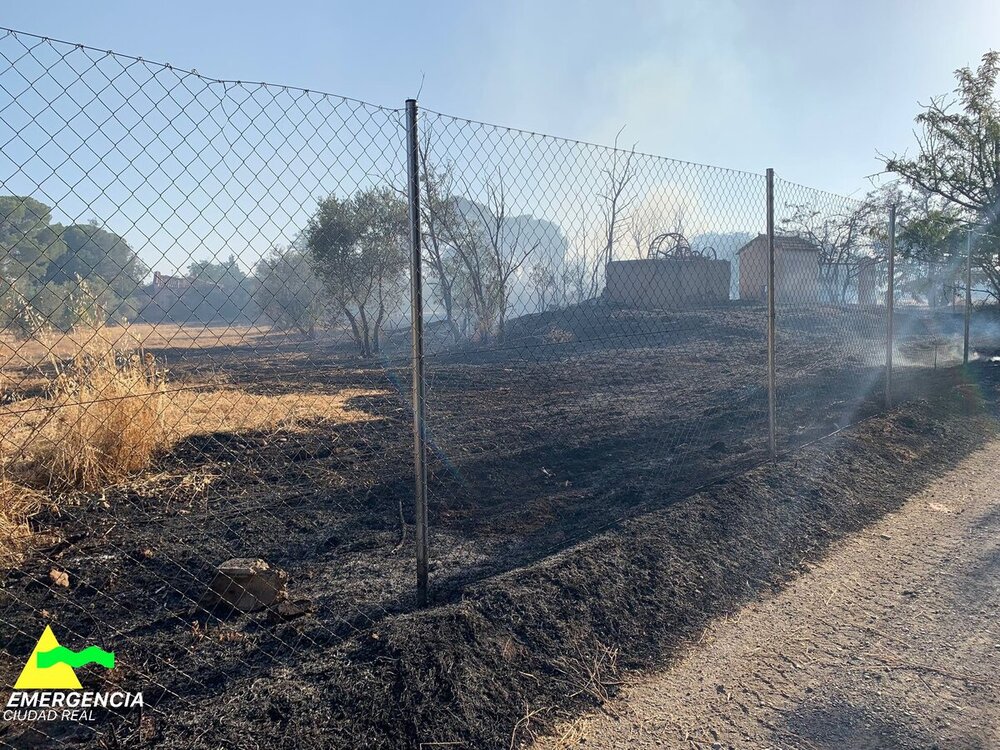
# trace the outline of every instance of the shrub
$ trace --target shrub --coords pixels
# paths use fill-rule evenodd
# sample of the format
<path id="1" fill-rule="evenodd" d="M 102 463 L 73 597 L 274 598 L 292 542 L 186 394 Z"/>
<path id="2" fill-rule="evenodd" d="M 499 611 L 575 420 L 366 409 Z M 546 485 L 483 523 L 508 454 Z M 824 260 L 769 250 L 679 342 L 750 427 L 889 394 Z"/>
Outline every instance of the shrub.
<path id="1" fill-rule="evenodd" d="M 95 334 L 89 341 L 97 344 L 86 344 L 68 367 L 59 371 L 51 387 L 51 417 L 46 429 L 40 431 L 41 444 L 36 453 L 35 467 L 41 474 L 41 479 L 49 488 L 97 491 L 122 480 L 132 473 L 148 467 L 155 455 L 168 442 L 164 417 L 165 395 L 165 374 L 151 355 L 134 352 L 120 352 L 101 343 L 107 339 Z"/>
<path id="2" fill-rule="evenodd" d="M 16 483 L 9 479 L 5 472 L 0 469 L 0 570 L 16 566 L 20 561 L 24 552 L 33 537 L 29 524 L 29 518 L 42 508 L 45 499 L 40 493 Z"/>

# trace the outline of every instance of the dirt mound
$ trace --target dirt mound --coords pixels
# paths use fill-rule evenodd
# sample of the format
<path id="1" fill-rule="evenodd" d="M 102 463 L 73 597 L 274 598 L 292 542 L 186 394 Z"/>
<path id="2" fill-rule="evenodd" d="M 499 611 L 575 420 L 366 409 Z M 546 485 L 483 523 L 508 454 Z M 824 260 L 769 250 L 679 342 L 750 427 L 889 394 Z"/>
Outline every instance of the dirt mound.
<path id="1" fill-rule="evenodd" d="M 899 505 L 934 474 L 996 433 L 996 421 L 984 414 L 958 417 L 966 408 L 958 393 L 934 403 L 918 402 L 884 417 L 876 418 L 802 450 L 794 456 L 714 486 L 666 508 L 622 523 L 619 527 L 535 565 L 472 586 L 460 601 L 426 611 L 393 617 L 339 645 L 326 648 L 319 644 L 260 674 L 230 682 L 224 692 L 178 709 L 150 738 L 160 747 L 350 747 L 395 748 L 448 743 L 477 748 L 510 748 L 565 713 L 598 702 L 614 691 L 617 669 L 651 667 L 696 635 L 707 621 L 788 580 L 836 538 L 859 529 Z M 121 728 L 124 745 L 139 746 L 138 735 Z M 284 635 L 308 635 L 308 623 L 299 622 Z"/>

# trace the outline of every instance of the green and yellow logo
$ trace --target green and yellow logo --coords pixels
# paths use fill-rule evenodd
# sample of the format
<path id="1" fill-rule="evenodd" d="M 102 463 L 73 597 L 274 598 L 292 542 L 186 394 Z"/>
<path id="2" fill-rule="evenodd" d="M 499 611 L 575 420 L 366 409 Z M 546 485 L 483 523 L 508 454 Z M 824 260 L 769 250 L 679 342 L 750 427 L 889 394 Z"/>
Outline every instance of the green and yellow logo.
<path id="1" fill-rule="evenodd" d="M 60 644 L 50 626 L 46 626 L 23 668 L 6 703 L 2 716 L 4 721 L 26 721 L 55 720 L 79 722 L 94 721 L 96 710 L 108 708 L 116 710 L 144 707 L 142 692 L 129 692 L 121 690 L 89 690 L 82 687 L 75 670 L 94 663 L 110 670 L 115 667 L 115 654 L 92 644 L 79 651 L 74 651 Z"/>
<path id="2" fill-rule="evenodd" d="M 29 657 L 14 686 L 14 690 L 77 690 L 82 688 L 74 670 L 93 663 L 112 670 L 115 665 L 115 654 L 96 646 L 90 646 L 78 652 L 74 652 L 59 643 L 50 626 L 46 626 L 35 647 Z"/>

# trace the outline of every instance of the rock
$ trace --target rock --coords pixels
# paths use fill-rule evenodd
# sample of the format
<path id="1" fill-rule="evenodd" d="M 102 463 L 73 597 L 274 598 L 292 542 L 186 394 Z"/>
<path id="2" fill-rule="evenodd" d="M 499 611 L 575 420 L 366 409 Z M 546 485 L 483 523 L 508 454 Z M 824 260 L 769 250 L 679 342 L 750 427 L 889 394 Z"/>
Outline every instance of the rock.
<path id="1" fill-rule="evenodd" d="M 49 577 L 53 584 L 64 588 L 68 588 L 70 584 L 69 576 L 67 572 L 54 568 L 52 568 L 49 573 Z"/>
<path id="2" fill-rule="evenodd" d="M 312 610 L 312 604 L 310 600 L 306 599 L 296 599 L 295 601 L 285 600 L 279 603 L 276 610 L 278 615 L 284 619 L 293 619 L 308 613 Z"/>
<path id="3" fill-rule="evenodd" d="M 285 598 L 286 594 L 287 573 L 272 567 L 264 560 L 248 558 L 235 558 L 223 562 L 198 605 L 211 611 L 219 605 L 227 605 L 241 612 L 249 612 L 268 607 Z"/>

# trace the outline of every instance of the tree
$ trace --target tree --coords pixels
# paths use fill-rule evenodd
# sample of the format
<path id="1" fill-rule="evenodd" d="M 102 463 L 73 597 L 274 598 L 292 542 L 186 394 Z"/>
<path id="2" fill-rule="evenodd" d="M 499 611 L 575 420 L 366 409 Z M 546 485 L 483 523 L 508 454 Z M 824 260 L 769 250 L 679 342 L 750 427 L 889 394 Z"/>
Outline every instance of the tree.
<path id="1" fill-rule="evenodd" d="M 406 244 L 408 228 L 406 204 L 388 187 L 364 190 L 345 200 L 332 195 L 322 200 L 303 233 L 313 269 L 336 308 L 349 322 L 354 340 L 361 354 L 366 357 L 379 353 L 383 326 L 391 303 L 399 300 L 407 261 Z"/>
<path id="2" fill-rule="evenodd" d="M 512 282 L 527 261 L 539 248 L 541 240 L 531 234 L 533 225 L 522 217 L 509 216 L 503 175 L 498 172 L 496 179 L 485 184 L 486 204 L 453 195 L 448 212 L 438 212 L 437 221 L 450 261 L 443 267 L 451 276 L 450 285 L 455 309 L 460 311 L 465 323 L 473 323 L 477 340 L 503 339 L 511 300 Z"/>
<path id="3" fill-rule="evenodd" d="M 963 283 L 966 261 L 966 238 L 965 225 L 958 212 L 951 207 L 938 207 L 926 191 L 897 191 L 893 198 L 897 211 L 897 250 L 900 257 L 896 267 L 896 283 L 900 291 L 919 301 L 926 301 L 932 306 L 943 304 L 954 298 L 955 291 Z"/>
<path id="4" fill-rule="evenodd" d="M 57 261 L 50 264 L 46 276 L 46 283 L 61 284 L 70 283 L 79 278 L 109 288 L 122 300 L 129 298 L 141 286 L 149 272 L 148 267 L 141 261 L 125 239 L 113 232 L 101 227 L 95 221 L 88 224 L 74 224 L 62 229 L 60 236 L 67 250 Z"/>
<path id="5" fill-rule="evenodd" d="M 443 307 L 450 336 L 456 343 L 461 336 L 457 316 L 455 290 L 458 280 L 459 265 L 455 262 L 454 254 L 446 239 L 450 226 L 455 226 L 459 219 L 457 203 L 452 194 L 452 175 L 450 167 L 446 166 L 439 170 L 429 163 L 428 153 L 430 148 L 428 139 L 420 151 L 421 223 L 423 234 L 424 262 L 427 266 L 436 299 Z"/>
<path id="6" fill-rule="evenodd" d="M 250 314 L 252 291 L 248 276 L 242 268 L 234 255 L 230 254 L 225 261 L 207 260 L 195 261 L 188 266 L 188 275 L 195 283 L 194 294 L 203 296 L 203 303 L 208 309 L 209 317 L 220 318 L 228 322 L 233 322 L 247 318 Z M 200 304 L 193 309 L 200 309 Z"/>
<path id="7" fill-rule="evenodd" d="M 994 295 L 1000 297 L 1000 103 L 996 95 L 1000 63 L 1000 52 L 990 51 L 983 56 L 977 70 L 966 67 L 955 70 L 957 85 L 952 95 L 932 98 L 915 119 L 918 125 L 916 156 L 894 155 L 885 159 L 886 169 L 901 176 L 913 191 L 926 196 L 927 206 L 925 227 L 913 231 L 938 239 L 926 246 L 926 251 L 946 255 L 954 244 L 954 236 L 943 242 L 941 235 L 974 230 L 973 263 L 992 288 Z"/>
<path id="8" fill-rule="evenodd" d="M 322 285 L 314 274 L 307 254 L 297 247 L 274 246 L 254 267 L 254 282 L 253 301 L 276 326 L 283 329 L 293 329 L 311 339 L 315 337 L 317 324 L 322 312 Z"/>
<path id="9" fill-rule="evenodd" d="M 822 211 L 809 204 L 791 204 L 786 207 L 790 213 L 780 221 L 786 230 L 806 238 L 820 250 L 819 265 L 819 281 L 828 302 L 846 303 L 851 284 L 859 275 L 866 259 L 873 257 L 872 244 L 875 216 L 883 217 L 888 214 L 878 211 L 871 200 L 864 200 L 857 204 L 846 205 L 832 211 Z"/>
<path id="10" fill-rule="evenodd" d="M 491 332 L 502 339 L 505 331 L 507 315 L 510 304 L 511 280 L 538 247 L 539 240 L 527 240 L 523 235 L 525 225 L 508 216 L 507 200 L 503 177 L 499 172 L 496 181 L 486 186 L 488 204 L 472 203 L 475 227 L 472 231 L 479 234 L 480 238 L 476 245 L 478 250 L 482 251 L 483 259 L 477 258 L 473 266 L 467 264 L 466 269 L 471 274 L 474 267 L 479 276 L 475 285 L 483 299 L 483 322 L 487 323 L 486 332 Z M 468 255 L 460 252 L 463 261 L 468 261 Z"/>
<path id="11" fill-rule="evenodd" d="M 635 151 L 634 145 L 628 152 L 618 148 L 618 143 L 621 131 L 615 137 L 611 155 L 611 163 L 602 171 L 605 181 L 603 192 L 599 194 L 604 204 L 603 210 L 604 232 L 604 251 L 600 260 L 602 268 L 596 269 L 592 277 L 596 283 L 601 277 L 601 273 L 614 258 L 614 247 L 620 230 L 620 226 L 628 222 L 628 210 L 631 205 L 631 198 L 628 194 L 630 186 L 636 175 L 634 163 Z M 596 296 L 597 289 L 593 288 L 591 296 Z"/>
<path id="12" fill-rule="evenodd" d="M 556 269 L 543 262 L 538 262 L 531 266 L 529 273 L 529 278 L 535 297 L 537 311 L 542 312 L 558 307 L 559 301 L 559 279 Z"/>
<path id="13" fill-rule="evenodd" d="M 1 293 L 14 288 L 29 301 L 32 292 L 45 283 L 50 265 L 57 262 L 67 251 L 57 226 L 51 226 L 51 208 L 28 196 L 0 196 L 0 282 L 3 286 Z"/>
<path id="14" fill-rule="evenodd" d="M 231 253 L 226 260 L 221 262 L 210 260 L 195 261 L 188 266 L 188 274 L 194 280 L 219 286 L 228 289 L 237 288 L 245 282 L 247 275 L 240 266 L 235 256 Z"/>
<path id="15" fill-rule="evenodd" d="M 0 324 L 5 329 L 12 328 L 22 334 L 31 336 L 50 325 L 50 312 L 59 307 L 69 292 L 46 284 L 46 277 L 50 265 L 59 260 L 66 250 L 57 227 L 51 225 L 51 208 L 41 202 L 27 196 L 0 196 Z"/>

